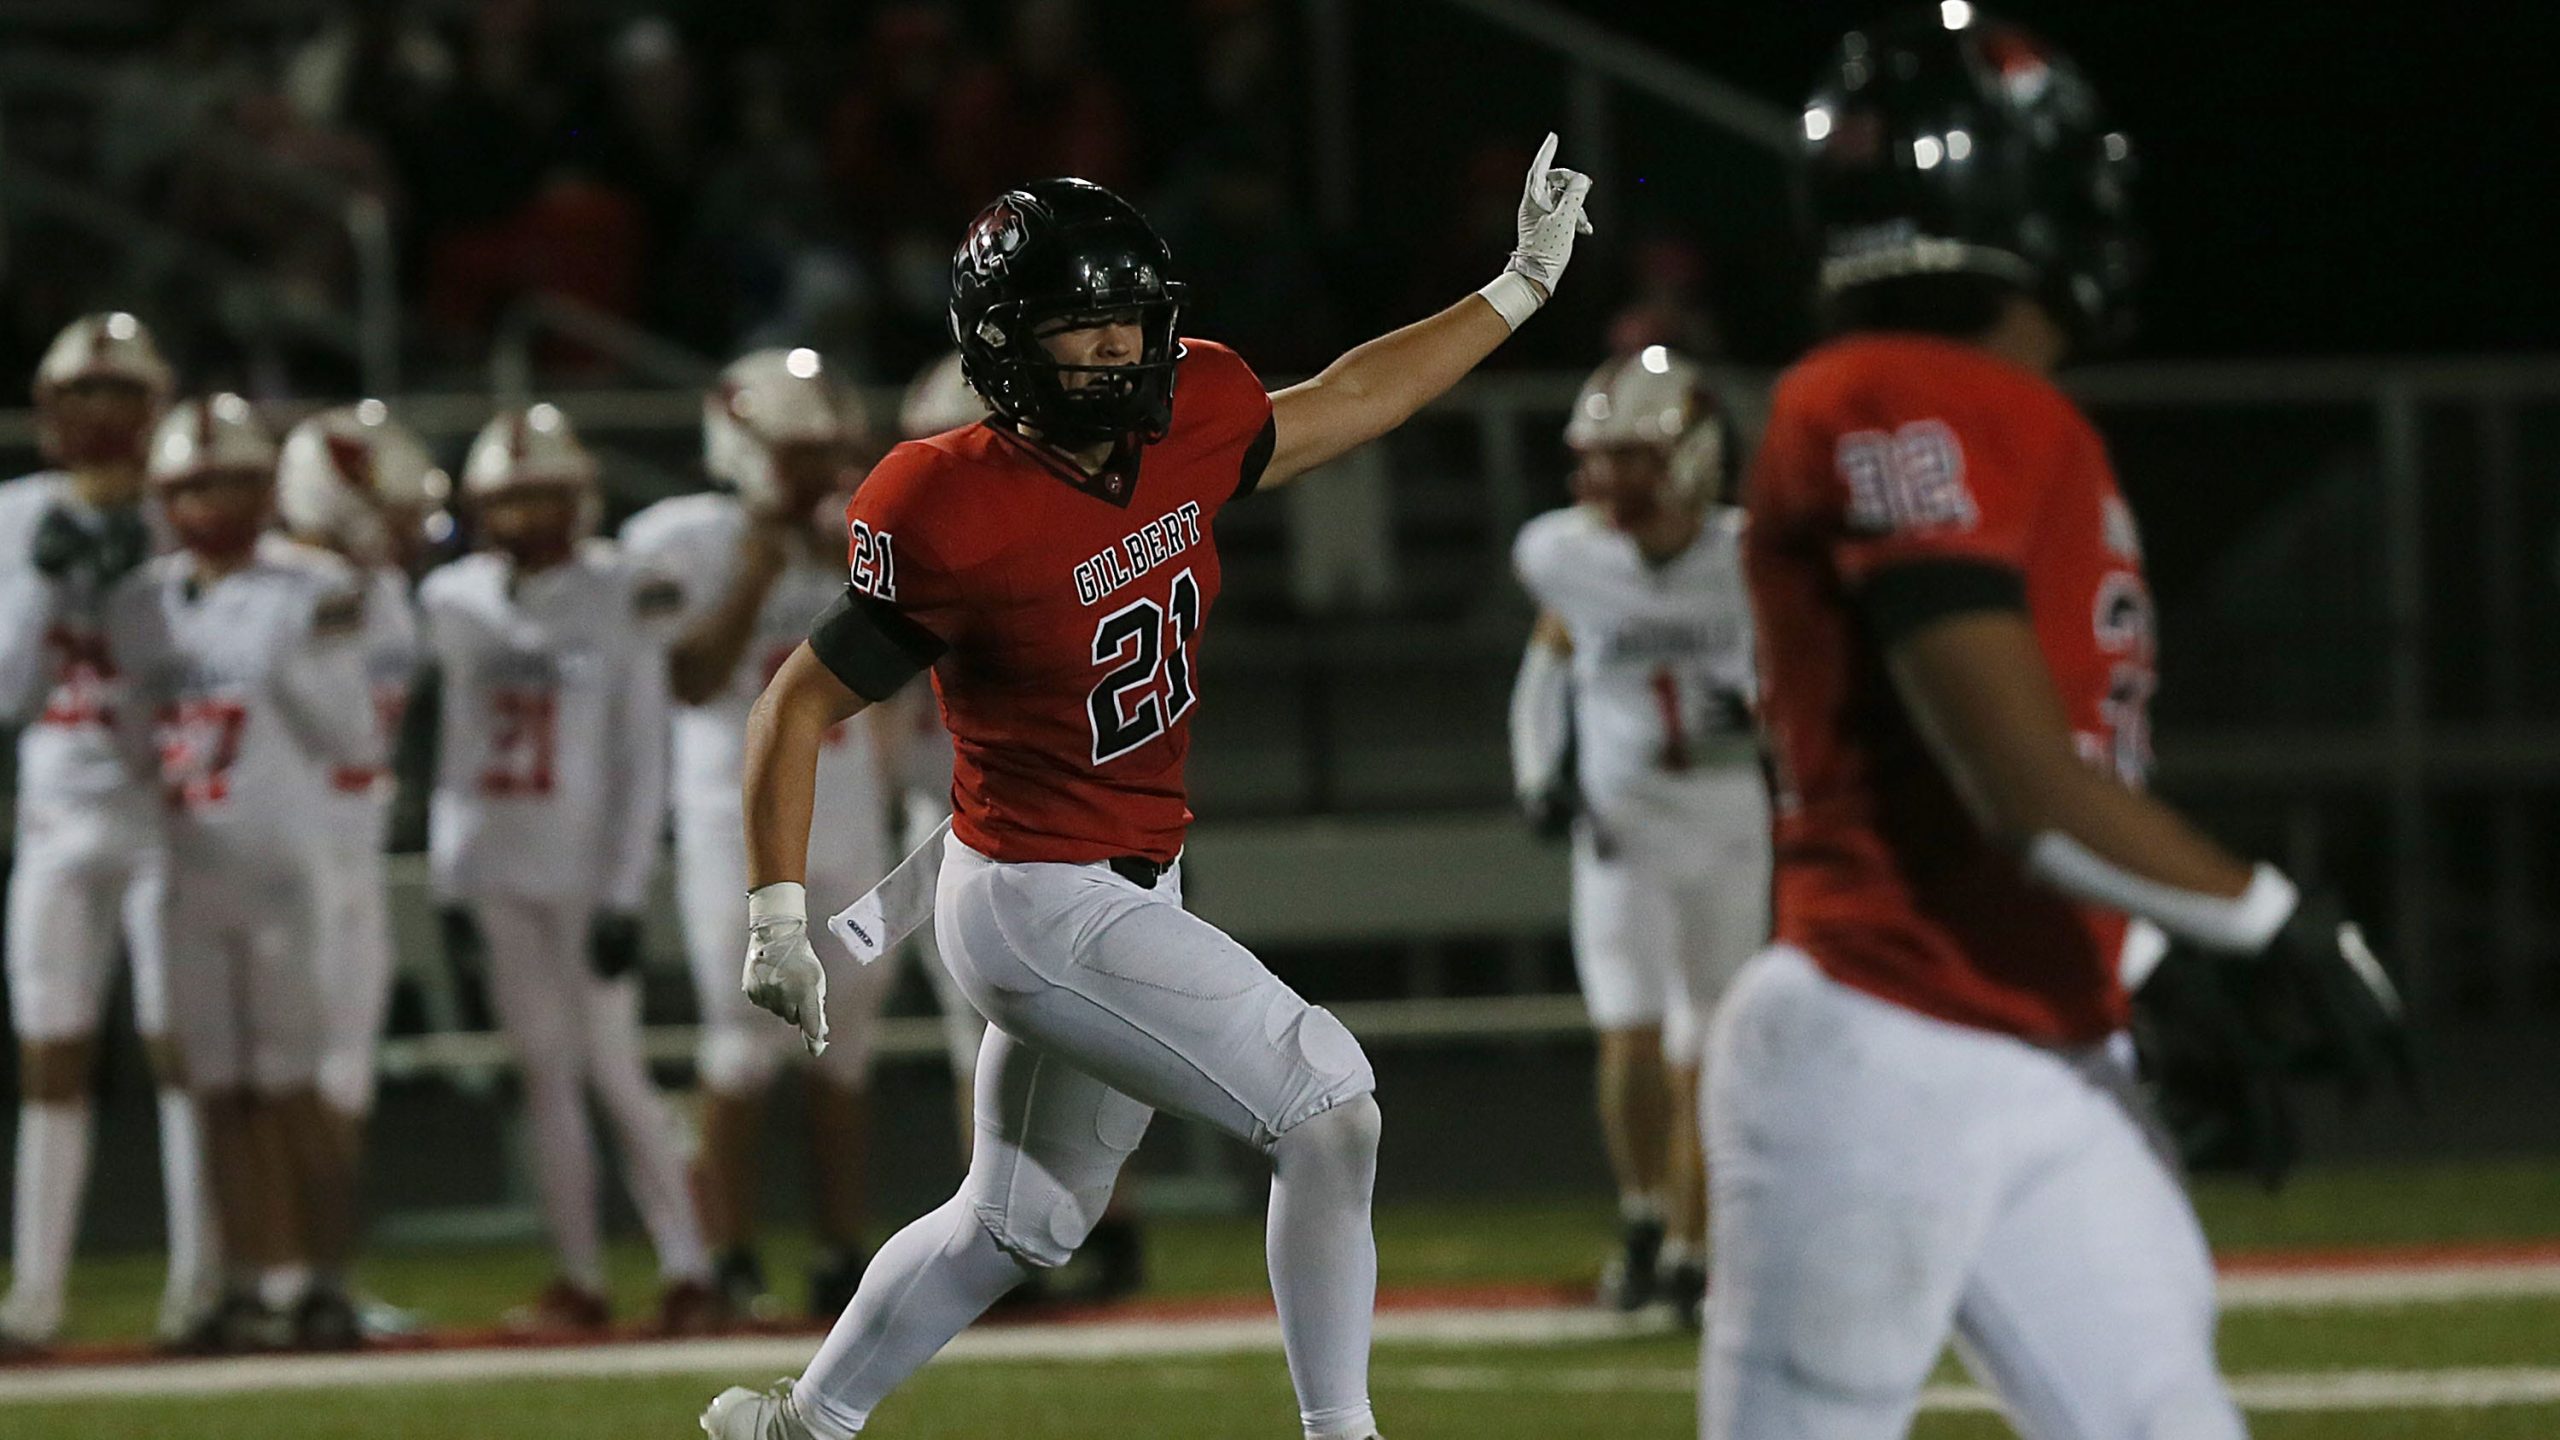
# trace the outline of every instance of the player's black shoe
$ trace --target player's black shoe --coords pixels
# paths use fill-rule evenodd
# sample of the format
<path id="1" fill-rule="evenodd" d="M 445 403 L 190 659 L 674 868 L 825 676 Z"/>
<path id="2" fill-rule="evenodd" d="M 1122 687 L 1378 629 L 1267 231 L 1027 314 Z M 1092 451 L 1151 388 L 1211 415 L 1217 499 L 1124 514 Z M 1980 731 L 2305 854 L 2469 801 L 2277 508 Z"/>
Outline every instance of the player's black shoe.
<path id="1" fill-rule="evenodd" d="M 297 1349 L 312 1351 L 345 1351 L 359 1348 L 363 1342 L 363 1330 L 358 1310 L 346 1294 L 334 1288 L 316 1288 L 305 1296 L 295 1307 L 291 1316 L 292 1344 Z"/>
<path id="2" fill-rule="evenodd" d="M 1703 1302 L 1707 1287 L 1707 1273 L 1702 1263 L 1685 1261 L 1666 1269 L 1661 1284 L 1663 1299 L 1683 1329 L 1695 1332 L 1702 1328 Z"/>
<path id="3" fill-rule="evenodd" d="M 744 1320 L 762 1322 L 776 1318 L 778 1307 L 768 1288 L 759 1257 L 751 1247 L 737 1246 L 720 1253 L 715 1262 L 713 1284 L 731 1314 Z"/>
<path id="4" fill-rule="evenodd" d="M 867 1267 L 867 1257 L 858 1247 L 843 1251 L 822 1253 L 809 1272 L 809 1313 L 813 1318 L 831 1321 L 849 1306 Z"/>
<path id="5" fill-rule="evenodd" d="M 220 1355 L 254 1353 L 278 1348 L 282 1340 L 279 1317 L 254 1295 L 242 1291 L 228 1294 L 187 1333 L 168 1347 L 174 1353 L 190 1355 Z"/>
<path id="6" fill-rule="evenodd" d="M 1620 1252 L 1604 1273 L 1600 1291 L 1604 1303 L 1622 1312 L 1633 1313 L 1653 1303 L 1660 1291 L 1659 1259 L 1665 1228 L 1659 1219 L 1626 1220 L 1622 1228 Z"/>

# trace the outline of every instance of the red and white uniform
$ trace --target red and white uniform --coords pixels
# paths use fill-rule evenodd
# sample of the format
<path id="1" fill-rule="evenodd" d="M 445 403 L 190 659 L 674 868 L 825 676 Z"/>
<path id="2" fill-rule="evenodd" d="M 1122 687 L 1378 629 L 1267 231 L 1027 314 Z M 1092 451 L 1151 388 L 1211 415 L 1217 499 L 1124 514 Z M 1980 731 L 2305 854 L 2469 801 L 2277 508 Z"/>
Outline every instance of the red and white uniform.
<path id="1" fill-rule="evenodd" d="M 525 577 L 493 552 L 467 556 L 428 574 L 420 589 L 420 610 L 429 649 L 443 671 L 439 759 L 430 828 L 430 855 L 437 892 L 454 899 L 513 897 L 637 912 L 654 868 L 666 782 L 667 706 L 663 630 L 678 593 L 672 583 L 638 570 L 606 542 L 588 541 L 563 565 Z"/>
<path id="2" fill-rule="evenodd" d="M 741 989 L 738 937 L 746 924 L 743 765 L 748 713 L 777 668 L 807 637 L 810 620 L 842 590 L 841 565 L 794 547 L 758 615 L 752 638 L 725 691 L 707 703 L 674 707 L 672 784 L 679 896 L 704 1030 L 700 1068 L 711 1084 L 746 1089 L 769 1077 L 798 1042 L 747 1001 Z M 891 865 L 888 802 L 870 721 L 859 719 L 830 731 L 819 758 L 808 888 L 820 905 L 841 908 L 876 883 Z M 679 631 L 716 605 L 736 582 L 739 545 L 750 519 L 736 497 L 707 492 L 663 501 L 634 516 L 623 531 L 623 546 L 634 561 L 663 576 L 682 579 L 684 604 L 668 628 Z M 850 1084 L 866 1074 L 878 1015 L 894 971 L 847 965 L 831 969 L 828 1006 L 832 1043 L 818 1064 Z"/>
<path id="3" fill-rule="evenodd" d="M 1370 1091 L 1375 1083 L 1358 1044 L 1334 1016 L 1303 1001 L 1238 943 L 1182 908 L 1179 854 L 1190 815 L 1184 781 L 1201 635 L 1221 586 L 1214 528 L 1220 509 L 1259 480 L 1270 446 L 1270 401 L 1252 371 L 1228 349 L 1193 339 L 1177 376 L 1170 430 L 1121 467 L 1087 477 L 995 422 L 897 446 L 872 472 L 850 506 L 853 590 L 897 611 L 944 648 L 933 674 L 954 752 L 954 835 L 941 873 L 934 925 L 943 956 L 971 1002 L 991 1021 L 977 1075 L 979 1156 L 971 1180 L 1010 1187 L 977 1209 L 1004 1249 L 1034 1264 L 1061 1264 L 1099 1215 L 1118 1170 L 1156 1109 L 1172 1109 L 1264 1148 L 1308 1118 Z M 1171 866 L 1146 887 L 1103 862 L 1131 856 Z"/>
<path id="4" fill-rule="evenodd" d="M 599 911 L 640 912 L 656 864 L 665 800 L 667 736 L 665 625 L 682 598 L 674 582 L 634 565 L 607 542 L 588 540 L 564 563 L 527 575 L 496 553 L 474 553 L 428 574 L 418 595 L 427 649 L 441 669 L 439 755 L 430 816 L 430 858 L 438 895 L 467 905 L 486 943 L 494 1008 L 523 1069 L 537 1135 L 536 1182 L 567 1272 L 591 1282 L 601 1265 L 597 1186 L 586 1098 L 592 1092 L 614 1126 L 633 1199 L 669 1277 L 706 1275 L 709 1264 L 670 1116 L 648 1076 L 641 1041 L 638 976 L 601 977 L 591 964 L 591 927 Z"/>
<path id="5" fill-rule="evenodd" d="M 1573 906 L 1574 950 L 1586 1006 L 1601 1029 L 1662 1025 L 1666 1051 L 1676 1063 L 1696 1063 L 1703 1022 L 1735 973 L 1767 937 L 1768 806 L 1750 714 L 1754 695 L 1751 618 L 1741 572 L 1739 512 L 1717 506 L 1686 550 L 1657 565 L 1592 506 L 1573 506 L 1530 520 L 1514 546 L 1515 570 L 1541 609 L 1562 622 L 1572 642 L 1572 713 L 1583 820 L 1575 829 Z"/>
<path id="6" fill-rule="evenodd" d="M 324 1097 L 344 1114 L 369 1112 L 375 1085 L 375 1060 L 396 965 L 389 918 L 385 850 L 395 789 L 389 767 L 418 666 L 419 643 L 409 581 L 404 572 L 385 566 L 363 577 L 366 595 L 363 631 L 358 641 L 385 763 L 335 769 L 322 823 L 330 839 L 323 878 L 323 931 L 334 939 L 321 955 L 328 1039 L 320 1080 Z"/>
<path id="7" fill-rule="evenodd" d="M 324 1033 L 316 925 L 329 837 L 311 821 L 325 806 L 334 769 L 382 760 L 362 665 L 363 592 L 355 572 L 326 554 L 268 535 L 244 568 L 208 583 L 187 552 L 164 555 L 118 585 L 105 610 L 109 642 L 128 672 L 137 713 L 122 724 L 129 735 L 147 728 L 156 745 L 171 861 L 164 923 L 169 942 L 172 1021 L 193 1087 L 209 1091 L 246 1086 L 274 1093 L 315 1081 Z"/>
<path id="8" fill-rule="evenodd" d="M 1875 1440 L 1906 1434 L 1920 1391 L 1952 1334 L 2028 1434 L 2159 1435 L 2235 1440 L 2243 1432 L 2215 1372 L 2213 1276 L 2199 1226 L 2137 1097 L 2115 964 L 2126 923 L 2041 887 L 1973 822 L 1903 707 L 1860 610 L 1864 588 L 1894 567 L 1957 561 L 2014 574 L 2083 757 L 2134 782 L 2142 776 L 2154 650 L 2136 532 L 2097 434 L 2054 384 L 1975 348 L 1921 336 L 1854 337 L 1818 349 L 1781 378 L 1750 487 L 1749 576 L 1760 633 L 1764 720 L 1776 749 L 1776 945 L 1744 969 L 1716 1022 L 1706 1102 L 1714 1252 L 1700 1429 L 1708 1440 L 1780 1434 Z"/>
<path id="9" fill-rule="evenodd" d="M 0 484 L 0 711 L 19 724 L 16 829 L 5 944 L 13 1025 L 28 1040 L 50 1040 L 94 1033 L 100 1026 L 120 939 L 133 964 L 137 1026 L 146 1034 L 160 1034 L 166 1023 L 165 969 L 158 920 L 164 866 L 156 789 L 137 777 L 113 730 L 126 696 L 125 672 L 108 646 L 99 611 L 103 600 L 84 579 L 53 580 L 35 570 L 30 556 L 37 527 L 56 507 L 93 520 L 67 473 L 43 472 Z"/>

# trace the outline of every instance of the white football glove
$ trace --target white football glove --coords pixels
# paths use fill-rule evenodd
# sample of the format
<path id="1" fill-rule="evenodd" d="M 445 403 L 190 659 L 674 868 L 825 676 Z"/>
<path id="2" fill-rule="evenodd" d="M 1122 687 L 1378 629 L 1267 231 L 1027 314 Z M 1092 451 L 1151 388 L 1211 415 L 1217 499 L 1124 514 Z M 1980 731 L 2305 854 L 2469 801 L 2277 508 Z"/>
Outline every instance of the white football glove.
<path id="1" fill-rule="evenodd" d="M 1575 237 L 1592 232 L 1583 207 L 1592 179 L 1580 172 L 1551 165 L 1559 140 L 1552 131 L 1543 142 L 1528 171 L 1518 218 L 1518 243 L 1503 274 L 1481 292 L 1514 329 L 1551 296 L 1569 261 Z"/>
<path id="2" fill-rule="evenodd" d="M 821 1055 L 827 1046 L 826 974 L 810 943 L 807 930 L 804 887 L 796 883 L 779 881 L 749 893 L 749 941 L 741 988 L 753 1004 L 799 1027 L 810 1055 Z"/>

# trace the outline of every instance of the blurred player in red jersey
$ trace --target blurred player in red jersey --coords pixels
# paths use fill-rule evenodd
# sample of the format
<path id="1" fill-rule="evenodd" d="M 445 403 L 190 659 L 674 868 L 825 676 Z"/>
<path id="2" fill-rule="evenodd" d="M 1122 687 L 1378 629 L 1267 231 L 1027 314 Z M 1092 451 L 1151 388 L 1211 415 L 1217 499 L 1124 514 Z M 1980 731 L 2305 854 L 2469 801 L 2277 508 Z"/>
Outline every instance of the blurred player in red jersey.
<path id="1" fill-rule="evenodd" d="M 1831 338 L 1782 376 L 1749 487 L 1746 557 L 1776 769 L 1776 945 L 1746 966 L 1717 1021 L 1706 1093 L 1714 1242 L 1700 1432 L 1711 1440 L 1879 1440 L 1906 1435 L 1919 1392 L 1950 1337 L 2027 1437 L 2234 1437 L 2244 1429 L 2215 1367 L 2213 1267 L 2178 1173 L 2135 1086 L 2126 1033 L 2133 1004 L 2153 1012 L 2171 1039 L 2246 1072 L 2286 1034 L 2307 1042 L 2214 1100 L 2260 1148 L 2282 1145 L 2259 1106 L 2276 1062 L 2357 1084 L 2393 1063 L 2400 1040 L 2397 1000 L 2356 929 L 2272 868 L 2236 859 L 2144 791 L 2155 652 L 2138 535 L 2095 430 L 2047 376 L 2062 359 L 2119 329 L 2136 267 L 2125 194 L 2131 154 L 2070 62 L 2015 29 L 1952 8 L 1850 36 L 1804 113 Z"/>
<path id="2" fill-rule="evenodd" d="M 1082 180 L 1043 180 L 1005 194 L 974 219 L 954 260 L 951 318 L 970 380 L 997 420 L 896 448 L 863 484 L 851 509 L 851 584 L 757 703 L 747 762 L 751 995 L 824 1044 L 823 973 L 808 942 L 802 884 L 817 750 L 825 730 L 931 668 L 954 749 L 954 815 L 930 902 L 913 859 L 835 926 L 857 950 L 874 954 L 931 914 L 944 958 L 990 1026 L 979 1059 L 973 1162 L 957 1195 L 889 1240 L 802 1380 L 718 1397 L 701 1422 L 717 1440 L 848 1440 L 894 1388 L 1031 1270 L 1061 1265 L 1085 1238 L 1157 1108 L 1212 1124 L 1269 1154 L 1275 1169 L 1268 1224 L 1269 1270 L 1305 1434 L 1313 1440 L 1374 1438 L 1366 1375 L 1377 1260 L 1368 1216 L 1380 1124 L 1369 1063 L 1349 1031 L 1181 904 L 1186 757 L 1201 631 L 1221 586 L 1214 522 L 1229 500 L 1294 478 L 1392 429 L 1469 372 L 1542 303 L 1568 261 L 1589 179 L 1550 167 L 1552 136 L 1529 172 L 1512 261 L 1479 295 L 1349 352 L 1315 378 L 1274 395 L 1225 347 L 1176 337 L 1180 295 L 1163 242 L 1126 201 Z"/>

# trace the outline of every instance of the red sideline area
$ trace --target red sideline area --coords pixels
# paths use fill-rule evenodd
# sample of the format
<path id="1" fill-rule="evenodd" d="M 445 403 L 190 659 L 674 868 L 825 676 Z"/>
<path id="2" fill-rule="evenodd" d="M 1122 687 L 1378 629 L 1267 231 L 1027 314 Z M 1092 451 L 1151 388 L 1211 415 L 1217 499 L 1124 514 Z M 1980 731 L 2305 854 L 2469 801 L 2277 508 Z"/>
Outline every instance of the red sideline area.
<path id="1" fill-rule="evenodd" d="M 991 1313 L 981 1324 L 996 1328 L 1123 1322 L 1167 1322 L 1262 1318 L 1276 1314 L 1268 1294 L 1133 1299 L 1102 1304 L 1039 1304 Z M 368 1341 L 363 1353 L 388 1354 L 484 1349 L 563 1349 L 671 1338 L 643 1325 L 622 1325 L 602 1335 L 575 1333 L 525 1334 L 499 1329 L 448 1329 Z M 1507 1309 L 1547 1309 L 1588 1303 L 1592 1294 L 1587 1286 L 1512 1284 L 1382 1289 L 1377 1308 L 1383 1312 Z M 206 1357 L 163 1351 L 147 1343 L 108 1341 L 58 1346 L 38 1355 L 0 1359 L 0 1369 L 64 1368 L 202 1359 Z M 768 1324 L 740 1324 L 716 1333 L 728 1335 L 823 1335 L 827 1327 L 815 1321 L 786 1321 Z"/>
<path id="2" fill-rule="evenodd" d="M 2560 1239 L 2529 1242 L 2461 1242 L 2414 1245 L 2221 1253 L 2217 1267 L 2225 1276 L 2383 1272 L 2424 1268 L 2560 1265 Z M 1268 1294 L 1140 1298 L 1096 1305 L 1042 1304 L 991 1314 L 984 1323 L 997 1327 L 1074 1325 L 1104 1322 L 1171 1322 L 1259 1318 L 1275 1313 Z M 1377 1302 L 1381 1312 L 1567 1308 L 1590 1303 L 1588 1286 L 1551 1283 L 1383 1288 Z M 624 1325 L 605 1335 L 524 1335 L 497 1329 L 447 1330 L 369 1342 L 367 1353 L 401 1353 L 479 1349 L 557 1349 L 664 1339 L 651 1329 Z M 196 1358 L 166 1354 L 144 1343 L 121 1341 L 66 1345 L 37 1356 L 0 1361 L 14 1369 L 127 1364 Z M 822 1335 L 825 1326 L 807 1322 L 738 1326 L 725 1334 Z"/>

